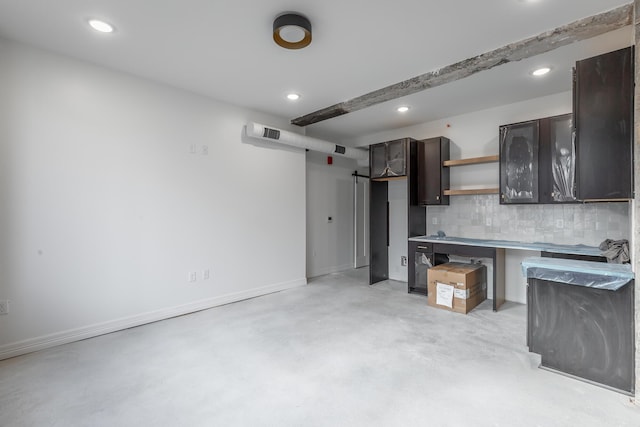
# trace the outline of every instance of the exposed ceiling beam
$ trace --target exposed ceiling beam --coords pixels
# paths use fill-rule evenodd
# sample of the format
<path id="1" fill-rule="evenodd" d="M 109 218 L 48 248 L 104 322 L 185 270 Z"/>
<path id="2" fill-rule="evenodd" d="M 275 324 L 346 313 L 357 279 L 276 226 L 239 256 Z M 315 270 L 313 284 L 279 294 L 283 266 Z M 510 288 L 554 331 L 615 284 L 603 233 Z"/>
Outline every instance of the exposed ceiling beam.
<path id="1" fill-rule="evenodd" d="M 512 43 L 494 50 L 441 68 L 340 103 L 330 106 L 291 120 L 292 125 L 305 126 L 356 111 L 381 103 L 416 93 L 434 87 L 459 80 L 479 72 L 487 70 L 497 66 L 535 56 L 578 41 L 588 39 L 632 24 L 633 18 L 633 2 L 615 9 L 577 21 L 520 41 Z"/>

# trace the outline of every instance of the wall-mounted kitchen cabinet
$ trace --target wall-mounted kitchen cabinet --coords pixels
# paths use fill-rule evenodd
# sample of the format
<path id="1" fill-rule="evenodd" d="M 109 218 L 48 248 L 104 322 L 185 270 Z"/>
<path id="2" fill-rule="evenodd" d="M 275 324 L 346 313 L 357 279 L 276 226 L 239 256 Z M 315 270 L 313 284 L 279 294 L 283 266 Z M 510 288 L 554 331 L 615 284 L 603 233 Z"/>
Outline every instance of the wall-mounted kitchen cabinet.
<path id="1" fill-rule="evenodd" d="M 539 159 L 538 155 L 539 147 L 539 124 L 538 119 L 526 122 L 518 123 L 500 126 L 499 131 L 499 147 L 500 164 L 499 168 L 500 182 L 500 204 L 539 203 L 539 188 L 538 175 Z"/>
<path id="2" fill-rule="evenodd" d="M 434 138 L 423 140 L 417 142 L 417 168 L 418 180 L 417 185 L 418 205 L 449 205 L 449 196 L 445 194 L 445 189 L 449 189 L 450 175 L 449 168 L 443 166 L 443 162 L 450 160 L 450 143 L 449 139 L 442 137 Z"/>
<path id="3" fill-rule="evenodd" d="M 500 203 L 505 204 L 532 203 L 548 204 L 576 202 L 576 159 L 575 140 L 572 121 L 572 114 L 565 114 L 500 127 Z"/>
<path id="4" fill-rule="evenodd" d="M 572 114 L 567 114 L 558 116 L 550 117 L 539 120 L 539 133 L 540 137 L 539 156 L 539 183 L 540 203 L 568 203 L 577 201 L 575 184 L 576 176 L 576 158 Z"/>
<path id="5" fill-rule="evenodd" d="M 370 175 L 372 179 L 386 179 L 406 176 L 407 170 L 407 150 L 408 138 L 384 142 L 376 144 L 370 146 Z"/>
<path id="6" fill-rule="evenodd" d="M 574 75 L 574 103 L 576 142 L 577 176 L 577 195 L 580 200 L 590 201 L 605 200 L 625 200 L 633 198 L 633 102 L 634 80 L 634 48 L 630 47 L 577 62 Z"/>

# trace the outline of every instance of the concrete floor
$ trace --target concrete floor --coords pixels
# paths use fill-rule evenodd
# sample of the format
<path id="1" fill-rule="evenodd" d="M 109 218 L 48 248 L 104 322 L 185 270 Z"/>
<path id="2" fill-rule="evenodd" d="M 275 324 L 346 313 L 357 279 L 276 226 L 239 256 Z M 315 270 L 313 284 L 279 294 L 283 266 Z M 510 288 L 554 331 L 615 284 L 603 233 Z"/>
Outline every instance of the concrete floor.
<path id="1" fill-rule="evenodd" d="M 640 426 L 640 408 L 632 404 L 627 396 L 537 368 L 539 357 L 528 353 L 525 343 L 525 306 L 510 303 L 494 314 L 488 300 L 466 316 L 428 307 L 425 297 L 407 294 L 405 283 L 387 282 L 371 287 L 366 285 L 367 271 L 363 269 L 320 277 L 303 287 L 95 338 L 0 362 L 0 426 L 30 426 L 388 426 Z"/>

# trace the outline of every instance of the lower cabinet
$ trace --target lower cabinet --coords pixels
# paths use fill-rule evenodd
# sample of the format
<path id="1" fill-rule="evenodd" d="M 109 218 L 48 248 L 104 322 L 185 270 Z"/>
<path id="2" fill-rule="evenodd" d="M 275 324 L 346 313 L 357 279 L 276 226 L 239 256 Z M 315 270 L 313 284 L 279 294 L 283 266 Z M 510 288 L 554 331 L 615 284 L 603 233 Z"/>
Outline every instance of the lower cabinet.
<path id="1" fill-rule="evenodd" d="M 433 266 L 448 262 L 448 256 L 441 254 L 433 254 L 433 244 L 431 243 L 409 241 L 409 246 L 408 250 L 410 261 L 408 267 L 408 293 L 418 293 L 423 295 L 427 295 L 427 277 L 428 269 Z"/>
<path id="2" fill-rule="evenodd" d="M 410 258 L 408 274 L 408 293 L 419 293 L 427 296 L 427 269 L 434 265 L 432 245 L 431 243 L 422 243 L 409 241 L 409 256 Z"/>
<path id="3" fill-rule="evenodd" d="M 615 291 L 529 278 L 527 293 L 527 342 L 530 351 L 541 355 L 541 366 L 574 376 L 628 393 L 634 393 L 635 378 L 634 359 L 635 355 L 633 310 L 634 302 L 633 281 Z"/>

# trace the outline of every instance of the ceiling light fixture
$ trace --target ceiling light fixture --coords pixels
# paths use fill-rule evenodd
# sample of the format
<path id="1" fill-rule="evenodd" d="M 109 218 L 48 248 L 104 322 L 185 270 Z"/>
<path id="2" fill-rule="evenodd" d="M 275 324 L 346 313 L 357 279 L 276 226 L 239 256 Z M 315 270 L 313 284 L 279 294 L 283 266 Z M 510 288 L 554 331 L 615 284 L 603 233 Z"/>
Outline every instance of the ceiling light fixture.
<path id="1" fill-rule="evenodd" d="M 276 44 L 287 49 L 300 49 L 309 45 L 312 39 L 311 24 L 309 20 L 305 17 L 296 13 L 288 13 L 278 16 L 273 23 L 273 38 Z"/>
<path id="2" fill-rule="evenodd" d="M 295 101 L 299 99 L 300 97 L 300 95 L 296 93 L 291 93 L 287 94 L 287 99 L 292 100 L 290 101 Z"/>
<path id="3" fill-rule="evenodd" d="M 542 76 L 550 72 L 551 70 L 551 68 L 547 67 L 542 67 L 535 70 L 531 73 L 534 76 L 538 76 L 536 77 Z"/>
<path id="4" fill-rule="evenodd" d="M 91 19 L 87 22 L 93 29 L 99 32 L 106 33 L 111 33 L 114 31 L 114 27 L 110 24 L 104 21 L 96 19 Z"/>
<path id="5" fill-rule="evenodd" d="M 401 113 L 405 113 L 406 112 L 411 108 L 407 106 L 401 106 L 397 108 L 397 111 Z"/>

